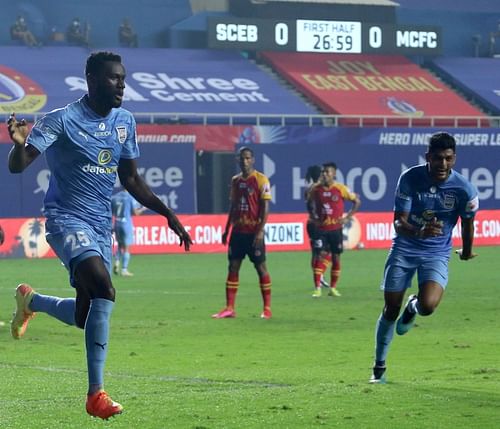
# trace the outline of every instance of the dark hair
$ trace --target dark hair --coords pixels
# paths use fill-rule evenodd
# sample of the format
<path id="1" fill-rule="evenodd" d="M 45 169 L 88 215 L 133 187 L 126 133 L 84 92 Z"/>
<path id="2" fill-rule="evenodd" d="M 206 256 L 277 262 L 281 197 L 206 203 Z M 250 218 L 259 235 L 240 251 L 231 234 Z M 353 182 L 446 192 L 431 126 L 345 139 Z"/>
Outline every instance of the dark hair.
<path id="1" fill-rule="evenodd" d="M 321 175 L 321 166 L 319 165 L 312 165 L 308 167 L 306 172 L 305 179 L 308 182 L 317 182 L 319 178 Z"/>
<path id="2" fill-rule="evenodd" d="M 112 52 L 104 51 L 95 52 L 91 53 L 87 60 L 85 70 L 85 76 L 92 75 L 99 73 L 103 69 L 104 63 L 109 62 L 117 62 L 121 63 L 121 56 Z"/>
<path id="3" fill-rule="evenodd" d="M 253 150 L 249 148 L 251 147 L 246 146 L 242 146 L 238 151 L 238 155 L 241 156 L 242 153 L 246 151 L 250 152 L 253 158 L 254 155 Z"/>
<path id="4" fill-rule="evenodd" d="M 437 132 L 431 136 L 429 141 L 428 152 L 435 152 L 450 149 L 452 149 L 454 153 L 456 149 L 456 142 L 453 136 L 446 132 Z"/>
<path id="5" fill-rule="evenodd" d="M 323 169 L 329 168 L 333 168 L 333 169 L 337 170 L 337 165 L 333 162 L 326 162 L 328 163 L 323 163 L 322 165 Z"/>

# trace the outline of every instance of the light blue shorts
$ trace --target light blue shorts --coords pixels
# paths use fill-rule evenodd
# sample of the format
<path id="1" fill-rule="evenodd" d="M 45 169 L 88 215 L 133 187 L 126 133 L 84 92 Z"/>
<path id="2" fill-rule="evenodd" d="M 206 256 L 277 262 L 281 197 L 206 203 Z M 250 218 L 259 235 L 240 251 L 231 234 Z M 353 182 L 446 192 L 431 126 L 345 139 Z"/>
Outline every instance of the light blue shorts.
<path id="1" fill-rule="evenodd" d="M 388 257 L 385 266 L 381 289 L 390 292 L 401 292 L 411 287 L 413 277 L 417 274 L 418 286 L 428 281 L 432 281 L 437 283 L 445 290 L 448 280 L 448 265 L 449 257 L 440 256 L 424 256 L 413 257 L 404 256 L 391 252 Z"/>
<path id="2" fill-rule="evenodd" d="M 127 223 L 126 224 L 119 222 L 115 222 L 114 229 L 116 240 L 121 247 L 125 246 L 129 246 L 133 244 L 133 228 L 131 224 Z"/>
<path id="3" fill-rule="evenodd" d="M 93 226 L 71 215 L 63 215 L 56 218 L 49 218 L 46 222 L 46 240 L 67 269 L 70 274 L 70 282 L 73 286 L 73 277 L 74 271 L 78 263 L 92 256 L 101 256 L 107 269 L 111 274 L 112 248 L 112 238 L 110 229 L 97 226 Z"/>

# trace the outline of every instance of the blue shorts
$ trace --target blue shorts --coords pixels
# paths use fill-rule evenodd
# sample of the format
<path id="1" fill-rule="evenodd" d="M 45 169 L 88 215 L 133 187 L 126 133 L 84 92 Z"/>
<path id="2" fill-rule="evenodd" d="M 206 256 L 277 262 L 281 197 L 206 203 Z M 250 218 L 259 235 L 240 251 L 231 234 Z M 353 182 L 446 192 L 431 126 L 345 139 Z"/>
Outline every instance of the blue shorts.
<path id="1" fill-rule="evenodd" d="M 385 266 L 381 289 L 388 292 L 401 292 L 411 287 L 412 280 L 415 274 L 417 274 L 418 286 L 428 281 L 433 281 L 437 283 L 445 290 L 448 280 L 448 257 L 424 256 L 417 257 L 413 256 L 409 257 L 391 252 L 388 256 Z"/>
<path id="2" fill-rule="evenodd" d="M 61 215 L 56 218 L 49 218 L 46 222 L 46 240 L 67 269 L 70 274 L 70 282 L 73 286 L 73 280 L 74 271 L 78 263 L 92 256 L 100 256 L 109 272 L 111 273 L 112 249 L 112 238 L 110 228 L 105 228 L 98 226 L 93 226 L 71 215 Z"/>
<path id="3" fill-rule="evenodd" d="M 132 225 L 128 223 L 126 224 L 117 221 L 114 225 L 114 230 L 117 243 L 120 247 L 129 246 L 133 244 L 133 229 Z"/>

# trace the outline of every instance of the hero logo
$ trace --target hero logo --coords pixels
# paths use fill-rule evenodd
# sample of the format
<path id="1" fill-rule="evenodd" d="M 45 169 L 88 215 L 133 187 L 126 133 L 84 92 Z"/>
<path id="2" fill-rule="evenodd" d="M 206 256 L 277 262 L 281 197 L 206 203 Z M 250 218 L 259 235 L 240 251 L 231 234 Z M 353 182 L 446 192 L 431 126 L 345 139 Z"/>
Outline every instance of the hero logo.
<path id="1" fill-rule="evenodd" d="M 238 24 L 230 24 L 220 23 L 216 25 L 216 37 L 218 41 L 241 42 L 250 42 L 254 43 L 258 41 L 258 28 L 256 25 Z"/>
<path id="2" fill-rule="evenodd" d="M 437 33 L 433 31 L 409 31 L 397 30 L 396 35 L 396 41 L 397 47 L 414 48 L 423 48 L 436 49 L 438 46 Z"/>

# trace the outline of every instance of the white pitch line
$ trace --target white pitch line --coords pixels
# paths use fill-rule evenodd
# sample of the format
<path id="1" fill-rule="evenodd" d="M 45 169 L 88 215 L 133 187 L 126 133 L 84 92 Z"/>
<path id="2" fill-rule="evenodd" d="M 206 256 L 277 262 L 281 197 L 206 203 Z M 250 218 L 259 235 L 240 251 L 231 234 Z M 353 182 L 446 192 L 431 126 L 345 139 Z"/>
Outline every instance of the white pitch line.
<path id="1" fill-rule="evenodd" d="M 232 385 L 250 386 L 272 388 L 283 388 L 292 387 L 289 384 L 275 383 L 253 380 L 248 381 L 238 380 L 216 380 L 203 378 L 193 377 L 167 376 L 165 375 L 154 375 L 150 376 L 144 375 L 131 374 L 113 373 L 109 372 L 105 374 L 110 377 L 125 379 L 134 379 L 149 380 L 153 382 L 186 382 L 196 384 Z M 56 373 L 77 374 L 86 374 L 86 371 L 74 369 L 53 367 L 48 367 L 27 365 L 23 365 L 4 363 L 0 363 L 0 368 L 9 369 L 25 369 Z"/>

